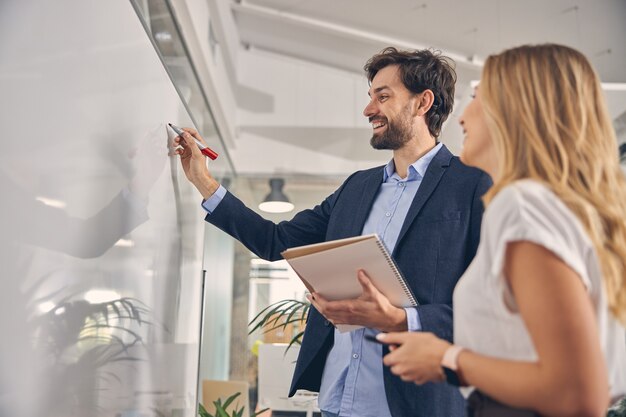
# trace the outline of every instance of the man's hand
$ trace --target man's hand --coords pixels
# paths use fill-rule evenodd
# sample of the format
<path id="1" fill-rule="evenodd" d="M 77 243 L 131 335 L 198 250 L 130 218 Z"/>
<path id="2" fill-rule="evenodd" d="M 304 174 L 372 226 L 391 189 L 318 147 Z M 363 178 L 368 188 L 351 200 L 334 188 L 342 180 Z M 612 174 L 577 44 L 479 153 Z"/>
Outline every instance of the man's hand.
<path id="1" fill-rule="evenodd" d="M 364 271 L 360 270 L 357 276 L 359 282 L 363 290 L 362 295 L 355 299 L 338 301 L 327 301 L 317 293 L 313 293 L 307 296 L 312 305 L 328 320 L 335 325 L 341 324 L 360 325 L 386 332 L 393 331 L 407 331 L 406 313 L 404 309 L 393 306 L 385 296 L 374 286 Z"/>
<path id="2" fill-rule="evenodd" d="M 213 178 L 208 170 L 206 162 L 206 158 L 201 152 L 194 140 L 194 138 L 204 144 L 202 137 L 193 129 L 187 128 L 183 128 L 183 132 L 182 137 L 178 135 L 174 141 L 174 145 L 179 145 L 183 148 L 176 149 L 176 153 L 180 156 L 182 166 L 186 176 L 194 185 L 202 195 L 204 199 L 209 198 L 219 187 L 219 183 Z"/>

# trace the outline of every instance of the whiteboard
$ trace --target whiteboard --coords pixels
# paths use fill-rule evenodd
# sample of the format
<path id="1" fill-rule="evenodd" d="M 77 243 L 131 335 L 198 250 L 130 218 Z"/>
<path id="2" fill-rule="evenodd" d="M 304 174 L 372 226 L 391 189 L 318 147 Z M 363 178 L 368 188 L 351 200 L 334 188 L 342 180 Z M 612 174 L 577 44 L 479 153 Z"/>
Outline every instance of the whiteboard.
<path id="1" fill-rule="evenodd" d="M 0 307 L 0 416 L 195 416 L 196 403 L 201 281 L 202 212 L 199 197 L 184 178 L 176 157 L 167 155 L 172 136 L 165 128 L 167 122 L 191 127 L 189 116 L 129 1 L 125 0 L 1 0 L 0 5 L 0 125 L 2 129 L 0 159 Z"/>

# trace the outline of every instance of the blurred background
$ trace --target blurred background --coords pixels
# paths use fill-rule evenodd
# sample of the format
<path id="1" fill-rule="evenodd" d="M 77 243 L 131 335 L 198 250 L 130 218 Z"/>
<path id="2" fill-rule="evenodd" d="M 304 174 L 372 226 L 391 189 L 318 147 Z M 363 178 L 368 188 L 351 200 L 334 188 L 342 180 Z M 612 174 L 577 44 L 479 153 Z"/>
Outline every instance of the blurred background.
<path id="1" fill-rule="evenodd" d="M 184 180 L 176 158 L 166 155 L 174 135 L 164 125 L 195 126 L 220 157 L 208 166 L 223 185 L 263 216 L 277 223 L 321 202 L 354 171 L 388 163 L 392 153 L 370 149 L 371 128 L 362 112 L 368 101 L 363 65 L 373 55 L 389 45 L 404 49 L 434 48 L 456 61 L 457 79 L 454 111 L 444 125 L 440 140 L 457 155 L 462 148 L 462 134 L 458 121 L 489 55 L 520 44 L 554 42 L 578 48 L 591 60 L 601 79 L 622 152 L 626 156 L 626 0 L 442 0 L 436 1 L 303 0 L 61 0 L 57 2 L 6 0 L 0 2 L 0 122 L 3 127 L 0 184 L 3 197 L 1 254 L 3 262 L 0 331 L 14 337 L 0 348 L 0 416 L 13 409 L 25 415 L 49 406 L 49 415 L 195 416 L 195 403 L 242 393 L 238 400 L 248 408 L 271 407 L 274 415 L 312 415 L 316 398 L 308 393 L 285 399 L 298 343 L 285 350 L 303 328 L 299 319 L 266 333 L 254 326 L 261 319 L 284 321 L 293 307 L 305 312 L 304 287 L 285 262 L 269 263 L 258 259 L 231 238 L 202 222 L 201 196 Z M 276 312 L 263 309 L 282 300 L 295 300 Z"/>

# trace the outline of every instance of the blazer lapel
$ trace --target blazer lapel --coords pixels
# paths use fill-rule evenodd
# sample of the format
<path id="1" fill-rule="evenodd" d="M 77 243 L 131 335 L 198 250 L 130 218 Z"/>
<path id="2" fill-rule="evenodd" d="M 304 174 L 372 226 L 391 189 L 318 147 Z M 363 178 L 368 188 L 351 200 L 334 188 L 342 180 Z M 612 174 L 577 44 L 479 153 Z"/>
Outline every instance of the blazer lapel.
<path id="1" fill-rule="evenodd" d="M 419 188 L 410 207 L 402 227 L 395 248 L 399 247 L 400 242 L 428 199 L 436 188 L 450 162 L 452 155 L 448 149 L 443 145 L 439 152 L 435 156 L 429 165 Z"/>
<path id="2" fill-rule="evenodd" d="M 374 170 L 370 176 L 364 180 L 361 197 L 355 211 L 353 219 L 351 223 L 351 229 L 349 232 L 349 236 L 356 236 L 361 234 L 365 223 L 368 217 L 383 180 L 383 167 L 379 170 Z"/>

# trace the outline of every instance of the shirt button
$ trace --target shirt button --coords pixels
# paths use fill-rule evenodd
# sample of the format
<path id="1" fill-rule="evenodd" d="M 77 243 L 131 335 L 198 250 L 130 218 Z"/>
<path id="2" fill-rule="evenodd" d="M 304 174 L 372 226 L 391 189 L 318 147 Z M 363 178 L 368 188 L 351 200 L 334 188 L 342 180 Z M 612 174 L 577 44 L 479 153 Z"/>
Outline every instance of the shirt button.
<path id="1" fill-rule="evenodd" d="M 388 212 L 386 213 L 385 214 L 386 217 L 390 217 L 391 214 Z"/>
<path id="2" fill-rule="evenodd" d="M 355 359 L 358 359 L 359 357 L 360 356 L 356 353 L 353 353 L 352 357 Z"/>
<path id="3" fill-rule="evenodd" d="M 397 184 L 401 187 L 404 187 L 405 185 L 405 183 L 403 182 L 401 182 Z"/>

